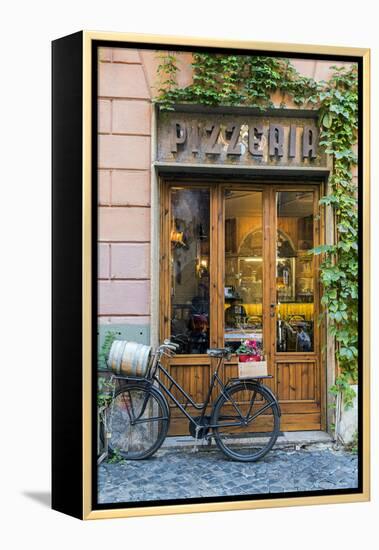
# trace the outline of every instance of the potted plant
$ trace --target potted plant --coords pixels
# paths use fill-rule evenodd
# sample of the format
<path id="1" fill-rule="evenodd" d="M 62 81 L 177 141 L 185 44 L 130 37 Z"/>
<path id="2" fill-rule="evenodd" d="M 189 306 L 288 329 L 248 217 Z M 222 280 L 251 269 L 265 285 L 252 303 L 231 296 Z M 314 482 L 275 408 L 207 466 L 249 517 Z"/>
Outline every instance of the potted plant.
<path id="1" fill-rule="evenodd" d="M 253 378 L 268 376 L 267 363 L 264 359 L 260 344 L 255 340 L 248 339 L 242 341 L 236 352 L 238 359 L 238 366 L 239 378 Z"/>
<path id="2" fill-rule="evenodd" d="M 258 344 L 256 340 L 247 339 L 247 340 L 242 341 L 236 352 L 239 362 L 261 361 L 262 357 L 260 349 Z"/>

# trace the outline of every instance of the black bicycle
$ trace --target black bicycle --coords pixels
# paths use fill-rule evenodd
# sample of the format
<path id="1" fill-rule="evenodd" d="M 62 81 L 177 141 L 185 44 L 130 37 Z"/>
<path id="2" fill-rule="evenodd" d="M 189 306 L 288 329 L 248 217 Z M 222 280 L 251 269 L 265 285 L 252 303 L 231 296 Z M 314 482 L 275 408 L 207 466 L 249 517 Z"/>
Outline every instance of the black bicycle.
<path id="1" fill-rule="evenodd" d="M 119 386 L 114 392 L 107 411 L 108 425 L 107 432 L 109 450 L 125 459 L 134 460 L 146 459 L 155 453 L 161 446 L 167 434 L 170 421 L 170 412 L 166 396 L 168 396 L 189 420 L 189 430 L 196 440 L 206 440 L 210 443 L 213 437 L 219 448 L 228 458 L 239 461 L 256 461 L 268 453 L 275 443 L 280 429 L 280 408 L 277 400 L 271 390 L 263 384 L 262 379 L 229 379 L 225 386 L 219 375 L 219 370 L 225 359 L 230 360 L 231 350 L 227 348 L 208 349 L 208 356 L 219 358 L 213 374 L 205 403 L 197 404 L 174 379 L 164 367 L 161 361 L 163 355 L 173 355 L 178 347 L 174 342 L 165 341 L 156 351 L 147 376 L 143 378 L 114 376 L 120 380 Z M 213 406 L 210 415 L 206 414 L 215 385 L 219 387 L 220 393 Z M 185 400 L 184 406 L 172 392 L 173 387 Z M 189 405 L 199 412 L 199 416 L 192 416 L 187 409 Z"/>

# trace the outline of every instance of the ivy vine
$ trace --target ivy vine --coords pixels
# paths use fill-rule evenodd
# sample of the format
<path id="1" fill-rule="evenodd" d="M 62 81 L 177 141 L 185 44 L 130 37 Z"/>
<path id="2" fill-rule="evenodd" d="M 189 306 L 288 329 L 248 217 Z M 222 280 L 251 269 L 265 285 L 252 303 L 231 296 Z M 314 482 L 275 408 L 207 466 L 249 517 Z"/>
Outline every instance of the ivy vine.
<path id="1" fill-rule="evenodd" d="M 175 103 L 187 102 L 208 105 L 246 105 L 263 110 L 273 106 L 271 94 L 278 91 L 282 93 L 283 100 L 281 106 L 285 106 L 284 99 L 286 94 L 290 95 L 296 105 L 302 105 L 316 90 L 317 86 L 314 80 L 300 75 L 291 64 L 288 59 L 262 56 L 245 56 L 202 53 L 194 53 L 192 62 L 193 74 L 193 83 L 186 87 L 182 88 L 177 85 L 178 58 L 174 51 L 159 55 L 160 61 L 158 68 L 159 81 L 158 90 L 158 95 L 155 100 L 165 110 L 172 110 Z"/>
<path id="2" fill-rule="evenodd" d="M 191 103 L 207 105 L 246 106 L 263 110 L 274 107 L 271 96 L 279 91 L 282 95 L 280 107 L 286 108 L 285 100 L 287 96 L 298 106 L 307 106 L 319 110 L 320 144 L 333 159 L 333 170 L 328 183 L 328 194 L 320 199 L 320 206 L 330 206 L 334 210 L 336 233 L 335 243 L 318 246 L 311 251 L 315 255 L 321 255 L 320 278 L 323 287 L 322 306 L 322 316 L 328 318 L 328 331 L 335 338 L 338 369 L 335 383 L 329 390 L 335 394 L 342 392 L 345 408 L 351 407 L 355 394 L 350 385 L 358 380 L 358 223 L 357 188 L 353 181 L 352 168 L 357 162 L 354 147 L 357 139 L 358 117 L 358 77 L 356 63 L 346 67 L 331 67 L 334 71 L 329 81 L 316 82 L 312 79 L 299 74 L 288 59 L 262 56 L 245 56 L 199 53 L 193 53 L 193 83 L 181 88 L 177 82 L 179 67 L 178 55 L 174 52 L 160 54 L 158 94 L 155 100 L 163 110 L 173 110 L 176 103 Z"/>
<path id="3" fill-rule="evenodd" d="M 354 65 L 349 69 L 333 67 L 334 72 L 330 80 L 322 85 L 314 100 L 319 105 L 320 117 L 320 143 L 333 158 L 333 172 L 329 179 L 329 194 L 320 200 L 320 205 L 331 205 L 335 214 L 336 238 L 335 243 L 321 246 L 314 249 L 314 254 L 321 254 L 323 258 L 320 267 L 320 276 L 323 288 L 322 304 L 329 320 L 329 333 L 334 336 L 337 344 L 336 354 L 339 368 L 335 383 L 330 390 L 336 394 L 341 391 L 344 397 L 345 407 L 351 406 L 355 394 L 350 384 L 357 382 L 358 372 L 358 263 L 359 259 L 358 240 L 358 217 L 357 188 L 353 181 L 352 168 L 358 161 L 353 149 L 357 139 L 358 119 L 358 82 L 357 67 Z"/>

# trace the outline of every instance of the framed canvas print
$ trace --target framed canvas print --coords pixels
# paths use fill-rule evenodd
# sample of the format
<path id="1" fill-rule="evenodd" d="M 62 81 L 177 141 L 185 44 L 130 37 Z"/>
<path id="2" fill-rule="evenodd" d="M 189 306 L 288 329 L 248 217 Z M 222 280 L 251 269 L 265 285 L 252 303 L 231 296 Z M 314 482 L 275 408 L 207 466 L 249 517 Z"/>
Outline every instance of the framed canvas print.
<path id="1" fill-rule="evenodd" d="M 84 519 L 361 501 L 369 497 L 369 49 L 228 41 L 81 31 L 53 42 L 53 509 Z"/>

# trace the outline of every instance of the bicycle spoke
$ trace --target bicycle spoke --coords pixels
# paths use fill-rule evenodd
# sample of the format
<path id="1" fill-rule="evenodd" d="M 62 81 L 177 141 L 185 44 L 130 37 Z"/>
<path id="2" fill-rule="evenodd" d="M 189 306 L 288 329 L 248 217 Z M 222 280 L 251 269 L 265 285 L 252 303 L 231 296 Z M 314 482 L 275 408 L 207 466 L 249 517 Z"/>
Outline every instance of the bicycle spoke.
<path id="1" fill-rule="evenodd" d="M 253 408 L 257 392 L 255 390 L 251 399 L 249 410 L 248 410 L 246 418 L 250 418 L 251 409 Z"/>
<path id="2" fill-rule="evenodd" d="M 134 421 L 134 424 L 149 423 L 155 422 L 163 420 L 167 420 L 169 418 L 166 416 L 161 416 L 157 417 L 149 417 L 141 419 L 138 419 Z"/>
<path id="3" fill-rule="evenodd" d="M 273 403 L 271 402 L 269 402 L 257 411 L 250 417 L 251 416 L 247 416 L 247 422 L 251 422 L 252 421 L 262 414 L 267 410 L 272 407 L 273 407 Z"/>

